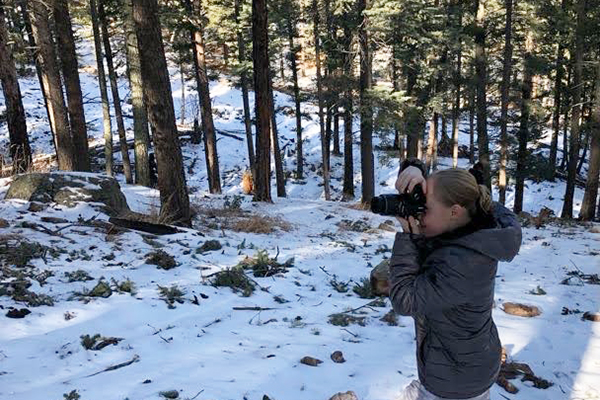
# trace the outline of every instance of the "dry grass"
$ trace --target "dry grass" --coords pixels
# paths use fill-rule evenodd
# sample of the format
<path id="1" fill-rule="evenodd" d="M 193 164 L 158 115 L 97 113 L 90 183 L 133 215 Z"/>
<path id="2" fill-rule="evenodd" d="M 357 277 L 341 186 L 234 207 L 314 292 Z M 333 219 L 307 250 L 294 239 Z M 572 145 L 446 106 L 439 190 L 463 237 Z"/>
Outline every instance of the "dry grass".
<path id="1" fill-rule="evenodd" d="M 232 230 L 238 232 L 243 232 L 261 234 L 268 234 L 280 230 L 287 232 L 293 230 L 293 225 L 277 216 L 271 216 L 255 214 L 236 208 L 215 208 L 194 206 L 195 222 L 205 227 L 212 229 Z"/>
<path id="2" fill-rule="evenodd" d="M 348 203 L 344 205 L 347 208 L 355 210 L 366 211 L 370 211 L 370 204 L 368 203 L 364 203 L 360 201 L 358 202 L 352 203 Z"/>
<path id="3" fill-rule="evenodd" d="M 243 232 L 263 234 L 271 233 L 277 230 L 282 230 L 288 232 L 292 230 L 292 225 L 279 217 L 274 217 L 258 215 L 254 215 L 247 218 L 241 219 L 233 223 L 229 229 L 231 229 L 237 232 Z"/>

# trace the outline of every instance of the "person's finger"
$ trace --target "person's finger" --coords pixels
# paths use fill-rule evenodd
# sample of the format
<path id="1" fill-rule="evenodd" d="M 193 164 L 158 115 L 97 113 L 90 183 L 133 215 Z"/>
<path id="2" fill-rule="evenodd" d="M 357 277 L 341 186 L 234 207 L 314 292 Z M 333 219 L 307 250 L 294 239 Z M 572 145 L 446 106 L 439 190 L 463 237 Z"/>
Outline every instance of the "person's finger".
<path id="1" fill-rule="evenodd" d="M 420 182 L 418 178 L 414 177 L 412 177 L 408 184 L 408 191 L 411 192 L 412 192 L 415 186 Z"/>
<path id="2" fill-rule="evenodd" d="M 407 180 L 406 174 L 401 174 L 398 179 L 397 182 L 396 189 L 397 189 L 399 193 L 403 193 L 406 187 L 406 178 Z"/>

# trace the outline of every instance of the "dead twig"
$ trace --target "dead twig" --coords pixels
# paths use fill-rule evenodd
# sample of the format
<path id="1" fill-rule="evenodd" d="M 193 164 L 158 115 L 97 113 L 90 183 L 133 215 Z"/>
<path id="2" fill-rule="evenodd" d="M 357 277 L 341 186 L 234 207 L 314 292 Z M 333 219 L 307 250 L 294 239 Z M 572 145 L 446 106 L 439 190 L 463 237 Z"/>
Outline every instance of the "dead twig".
<path id="1" fill-rule="evenodd" d="M 110 366 L 102 370 L 87 376 L 86 377 L 86 378 L 98 375 L 98 374 L 115 370 L 128 366 L 134 363 L 139 361 L 140 357 L 136 354 L 131 360 L 118 364 Z"/>
<path id="2" fill-rule="evenodd" d="M 233 310 L 240 311 L 262 311 L 273 310 L 276 308 L 272 308 L 254 307 L 233 307 Z"/>

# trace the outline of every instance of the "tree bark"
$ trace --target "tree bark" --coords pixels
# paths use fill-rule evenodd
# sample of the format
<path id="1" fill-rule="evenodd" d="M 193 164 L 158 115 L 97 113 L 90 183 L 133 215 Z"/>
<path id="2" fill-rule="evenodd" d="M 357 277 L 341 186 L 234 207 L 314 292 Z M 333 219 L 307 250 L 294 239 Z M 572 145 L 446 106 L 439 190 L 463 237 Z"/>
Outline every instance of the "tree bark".
<path id="1" fill-rule="evenodd" d="M 486 30 L 484 25 L 486 17 L 485 0 L 476 0 L 476 8 L 475 45 L 475 59 L 476 77 L 477 99 L 477 136 L 479 161 L 482 165 L 484 170 L 484 178 L 486 186 L 491 189 L 490 159 L 487 128 L 487 101 L 486 97 L 487 75 L 487 63 L 485 43 Z"/>
<path id="2" fill-rule="evenodd" d="M 108 22 L 105 14 L 104 5 L 105 0 L 99 0 L 99 20 L 107 64 L 113 102 L 114 107 L 121 152 L 126 183 L 132 184 L 133 180 L 124 124 L 119 91 L 116 73 L 114 68 L 113 59 L 108 28 Z"/>
<path id="3" fill-rule="evenodd" d="M 458 150 L 459 146 L 458 142 L 460 117 L 461 79 L 462 80 L 461 74 L 462 62 L 462 40 L 460 36 L 457 37 L 458 43 L 458 48 L 456 54 L 456 67 L 454 81 L 455 79 L 455 97 L 453 106 L 452 137 L 453 169 L 458 166 Z M 457 9 L 457 27 L 462 31 L 462 19 L 463 15 L 462 6 L 462 2 L 458 1 L 454 4 Z"/>
<path id="4" fill-rule="evenodd" d="M 512 40 L 512 24 L 513 0 L 505 0 L 506 17 L 505 28 L 505 41 L 504 50 L 503 71 L 501 89 L 501 113 L 500 122 L 501 126 L 500 141 L 500 155 L 499 178 L 498 187 L 499 185 L 499 202 L 505 205 L 506 198 L 507 176 L 506 169 L 508 158 L 508 134 L 507 130 L 508 120 L 508 110 L 509 98 L 510 80 L 512 68 L 512 55 L 513 51 Z"/>
<path id="5" fill-rule="evenodd" d="M 362 203 L 369 203 L 374 196 L 374 162 L 372 142 L 373 124 L 373 113 L 370 104 L 368 93 L 372 85 L 372 58 L 370 52 L 370 44 L 367 30 L 368 18 L 364 13 L 368 7 L 367 0 L 359 0 L 358 4 L 359 12 L 364 18 L 359 31 L 360 59 L 360 110 L 361 120 L 360 124 L 361 136 L 361 164 L 362 186 Z"/>
<path id="6" fill-rule="evenodd" d="M 472 165 L 475 163 L 475 151 L 474 136 L 475 104 L 475 90 L 472 84 L 469 90 L 469 150 L 470 158 L 469 160 Z M 472 64 L 471 69 L 471 77 L 473 77 L 474 68 Z"/>
<path id="7" fill-rule="evenodd" d="M 344 58 L 344 74 L 349 82 L 345 88 L 343 101 L 344 111 L 344 168 L 343 191 L 343 200 L 349 200 L 354 198 L 354 178 L 353 155 L 353 104 L 352 87 L 350 83 L 353 77 L 352 70 L 353 59 L 352 52 L 352 34 L 349 27 L 344 27 L 344 43 L 345 47 Z"/>
<path id="8" fill-rule="evenodd" d="M 126 45 L 129 76 L 133 113 L 135 172 L 135 181 L 137 184 L 149 187 L 151 186 L 149 157 L 150 137 L 148 126 L 148 118 L 144 101 L 143 87 L 141 73 L 139 49 L 133 18 L 131 0 L 124 0 Z"/>
<path id="9" fill-rule="evenodd" d="M 295 46 L 294 41 L 294 37 L 296 33 L 296 29 L 290 17 L 287 21 L 288 42 L 290 49 L 290 58 L 292 74 L 295 107 L 296 129 L 296 162 L 297 166 L 296 171 L 296 179 L 303 179 L 303 152 L 301 114 L 301 106 L 300 93 L 298 81 L 297 56 L 299 50 L 299 46 Z"/>
<path id="10" fill-rule="evenodd" d="M 9 153 L 12 160 L 13 168 L 13 173 L 19 173 L 26 172 L 29 168 L 32 162 L 32 156 L 27 131 L 26 121 L 14 58 L 13 59 L 12 51 L 8 44 L 9 40 L 8 31 L 5 22 L 5 7 L 2 1 L 0 0 L 0 77 L 6 105 L 6 112 L 10 142 Z"/>
<path id="11" fill-rule="evenodd" d="M 554 90 L 554 106 L 552 126 L 552 134 L 549 161 L 549 178 L 554 181 L 556 169 L 558 138 L 560 130 L 561 102 L 563 80 L 564 76 L 564 55 L 565 47 L 563 43 L 565 39 L 561 37 L 563 34 L 563 29 L 559 29 L 557 39 L 559 42 L 556 59 L 556 72 Z M 565 14 L 567 5 L 567 0 L 562 0 L 561 11 Z M 566 119 L 564 123 L 566 124 Z"/>
<path id="12" fill-rule="evenodd" d="M 434 112 L 431 119 L 429 129 L 428 141 L 426 157 L 426 170 L 429 174 L 432 170 L 433 166 L 434 151 L 437 145 L 437 134 L 438 130 L 439 113 Z"/>
<path id="13" fill-rule="evenodd" d="M 254 201 L 262 201 L 271 202 L 270 187 L 270 137 L 269 133 L 270 115 L 270 108 L 264 106 L 268 104 L 269 90 L 269 85 L 268 74 L 265 73 L 269 67 L 267 16 L 267 7 L 266 0 L 252 0 L 252 26 L 253 48 L 254 81 L 255 97 L 256 131 L 256 176 L 254 180 L 254 188 L 255 190 Z"/>
<path id="14" fill-rule="evenodd" d="M 19 7 L 21 8 L 21 12 L 28 38 L 29 47 L 29 55 L 36 68 L 36 72 L 40 85 L 48 120 L 49 121 L 51 120 L 50 111 L 50 107 L 48 105 L 47 95 L 42 84 L 41 83 L 43 79 L 42 76 L 41 68 L 36 55 L 36 49 L 37 47 L 33 33 L 31 22 L 28 11 L 29 7 L 27 4 L 27 0 L 18 0 Z M 55 146 L 56 147 L 55 133 L 54 133 L 52 125 L 50 125 L 52 135 L 52 139 Z"/>
<path id="15" fill-rule="evenodd" d="M 567 70 L 567 78 L 566 82 L 567 84 L 565 92 L 569 95 L 567 99 L 563 99 L 561 106 L 562 106 L 564 110 L 563 119 L 563 156 L 561 160 L 560 169 L 564 171 L 567 166 L 568 162 L 568 148 L 569 144 L 568 140 L 569 138 L 568 133 L 569 125 L 568 121 L 569 121 L 570 104 L 569 103 L 570 91 L 572 80 L 572 62 L 569 62 Z"/>
<path id="16" fill-rule="evenodd" d="M 514 201 L 514 211 L 517 215 L 523 210 L 524 180 L 525 182 L 528 155 L 527 145 L 529 136 L 529 119 L 531 111 L 532 92 L 533 82 L 533 67 L 532 63 L 533 55 L 533 38 L 530 31 L 526 38 L 524 62 L 525 66 L 521 90 L 522 96 L 521 100 L 520 123 L 518 138 L 518 147 L 516 173 L 515 198 Z"/>
<path id="17" fill-rule="evenodd" d="M 340 142 L 339 129 L 339 121 L 340 119 L 339 106 L 337 102 L 333 109 L 333 132 L 332 141 L 333 143 L 332 154 L 336 156 L 340 156 L 341 155 L 339 143 Z"/>
<path id="18" fill-rule="evenodd" d="M 271 116 L 271 122 L 270 126 L 272 146 L 274 156 L 276 176 L 277 192 L 277 197 L 286 197 L 285 184 L 285 178 L 283 168 L 282 157 L 278 140 L 278 133 L 275 109 L 275 103 L 273 94 L 272 77 L 272 70 L 269 69 L 269 105 Z"/>
<path id="19" fill-rule="evenodd" d="M 103 114 L 103 128 L 105 143 L 105 163 L 106 173 L 109 177 L 113 175 L 113 149 L 112 130 L 110 112 L 103 59 L 103 54 L 101 37 L 98 19 L 98 10 L 96 0 L 90 0 L 90 9 L 93 32 L 98 73 L 99 87 L 101 97 Z"/>
<path id="20" fill-rule="evenodd" d="M 574 57 L 575 61 L 574 68 L 573 91 L 571 123 L 571 134 L 569 150 L 569 158 L 566 189 L 561 217 L 564 218 L 572 218 L 573 214 L 573 201 L 575 185 L 577 162 L 579 158 L 580 140 L 580 121 L 582 105 L 581 104 L 583 87 L 582 81 L 584 46 L 584 39 L 586 19 L 585 10 L 586 4 L 586 0 L 578 0 L 576 5 L 577 21 L 575 36 L 575 40 Z"/>
<path id="21" fill-rule="evenodd" d="M 150 121 L 154 128 L 154 139 L 158 176 L 158 187 L 160 191 L 161 205 L 160 216 L 162 220 L 190 226 L 190 208 L 176 123 L 169 77 L 162 39 L 157 0 L 133 0 L 133 14 L 140 51 L 141 70 L 148 108 Z"/>
<path id="22" fill-rule="evenodd" d="M 255 175 L 255 156 L 251 122 L 251 114 L 249 102 L 248 87 L 248 77 L 245 68 L 242 68 L 240 75 L 240 83 L 242 91 L 244 114 L 244 123 L 248 150 L 249 166 L 252 172 L 253 178 Z M 245 47 L 246 47 L 242 32 L 239 19 L 240 9 L 240 0 L 235 0 L 234 9 L 234 16 L 237 29 L 238 55 L 238 60 L 241 66 L 246 62 Z"/>
<path id="23" fill-rule="evenodd" d="M 66 92 L 69 119 L 74 150 L 74 169 L 80 171 L 90 171 L 90 164 L 87 131 L 83 103 L 83 99 L 79 76 L 77 56 L 76 51 L 68 5 L 66 0 L 53 0 L 54 17 L 59 53 Z"/>
<path id="24" fill-rule="evenodd" d="M 42 0 L 31 0 L 29 4 L 33 32 L 38 49 L 37 57 L 42 73 L 42 86 L 47 96 L 50 118 L 50 123 L 55 134 L 55 143 L 59 169 L 70 171 L 74 170 L 75 165 L 73 143 L 70 130 L 66 107 L 63 95 L 60 76 L 48 18 L 50 11 Z"/>
<path id="25" fill-rule="evenodd" d="M 185 77 L 184 62 L 180 60 L 179 67 L 180 79 L 181 87 L 181 91 L 180 114 L 180 124 L 185 126 L 186 106 L 186 93 L 185 86 L 186 82 Z"/>
<path id="26" fill-rule="evenodd" d="M 197 25 L 194 30 L 194 50 L 196 54 L 195 60 L 198 66 L 199 90 L 199 94 L 203 126 L 207 171 L 209 183 L 209 188 L 211 193 L 221 193 L 221 188 L 215 130 L 213 119 L 208 79 L 205 59 L 204 32 L 203 24 L 201 20 L 202 16 L 202 5 L 201 0 L 193 0 L 192 10 L 195 17 Z"/>
<path id="27" fill-rule="evenodd" d="M 325 124 L 323 108 L 322 83 L 321 70 L 320 50 L 319 27 L 320 22 L 318 4 L 318 0 L 313 0 L 312 4 L 313 12 L 315 52 L 316 75 L 317 83 L 317 91 L 319 115 L 319 119 L 320 131 L 323 171 L 324 194 L 326 200 L 330 200 L 329 169 L 328 150 L 328 145 L 325 130 Z"/>

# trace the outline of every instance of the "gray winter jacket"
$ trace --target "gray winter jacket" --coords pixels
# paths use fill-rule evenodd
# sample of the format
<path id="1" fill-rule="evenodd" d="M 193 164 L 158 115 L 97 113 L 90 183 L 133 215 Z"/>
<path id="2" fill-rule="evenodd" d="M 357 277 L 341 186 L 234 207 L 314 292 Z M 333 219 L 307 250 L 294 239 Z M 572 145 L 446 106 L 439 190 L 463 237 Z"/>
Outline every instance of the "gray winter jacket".
<path id="1" fill-rule="evenodd" d="M 415 321 L 417 344 L 417 356 L 419 379 L 426 389 L 439 397 L 461 399 L 478 396 L 494 384 L 500 368 L 501 348 L 496 327 L 492 319 L 495 277 L 498 261 L 511 261 L 519 251 L 522 237 L 520 225 L 515 214 L 499 204 L 494 204 L 494 219 L 487 229 L 468 228 L 429 239 L 411 237 L 408 233 L 397 233 L 390 264 L 391 300 L 395 311 L 401 315 L 412 316 Z"/>

